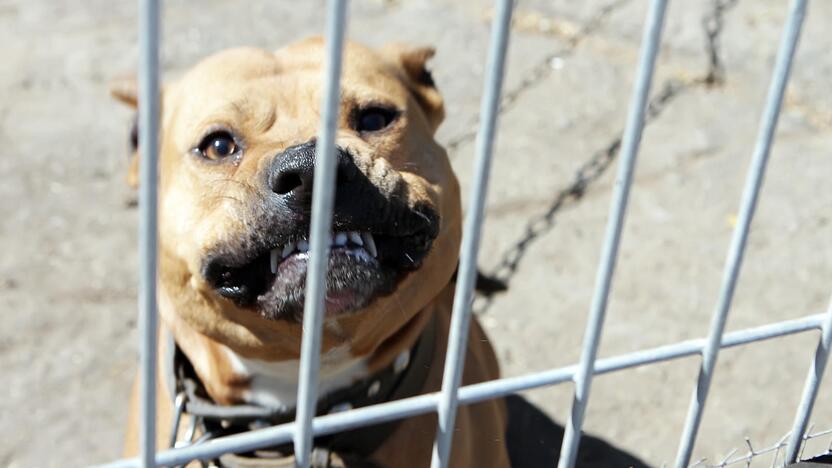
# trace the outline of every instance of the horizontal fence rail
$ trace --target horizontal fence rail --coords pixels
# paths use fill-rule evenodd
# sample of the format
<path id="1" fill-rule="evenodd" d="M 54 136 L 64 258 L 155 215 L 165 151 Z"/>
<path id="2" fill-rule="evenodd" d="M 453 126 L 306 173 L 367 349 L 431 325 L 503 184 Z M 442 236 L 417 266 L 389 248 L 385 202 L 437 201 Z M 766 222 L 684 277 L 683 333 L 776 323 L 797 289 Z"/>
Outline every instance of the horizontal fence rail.
<path id="1" fill-rule="evenodd" d="M 432 412 L 438 407 L 440 393 L 432 393 L 314 418 L 311 429 L 315 436 L 319 436 Z M 295 430 L 295 422 L 219 438 L 197 445 L 167 450 L 157 454 L 156 461 L 158 465 L 182 464 L 192 460 L 210 459 L 225 453 L 237 451 L 248 451 L 291 441 Z M 577 373 L 579 365 L 572 365 L 544 371 L 459 387 L 459 403 L 465 405 L 505 396 L 522 391 L 571 382 Z M 702 354 L 707 342 L 705 338 L 685 341 L 597 360 L 593 373 L 600 375 Z M 721 348 L 735 347 L 814 330 L 821 330 L 829 314 L 817 314 L 798 319 L 784 321 L 724 334 Z M 101 466 L 110 468 L 135 466 L 136 459 L 128 459 Z"/>
<path id="2" fill-rule="evenodd" d="M 120 460 L 103 466 L 110 467 L 176 465 L 293 442 L 296 467 L 309 467 L 314 437 L 433 412 L 437 412 L 438 422 L 431 467 L 449 467 L 457 407 L 528 390 L 574 382 L 574 397 L 558 462 L 559 468 L 574 467 L 593 376 L 694 356 L 702 358 L 676 460 L 676 467 L 688 467 L 720 350 L 814 330 L 821 331 L 788 440 L 784 437 L 773 450 L 785 447 L 785 461 L 797 461 L 802 443 L 811 435 L 806 431 L 832 347 L 832 298 L 826 313 L 724 333 L 750 230 L 808 1 L 792 0 L 741 201 L 738 220 L 728 251 L 719 294 L 707 337 L 599 359 L 598 353 L 644 121 L 668 0 L 651 0 L 647 10 L 639 61 L 621 149 L 621 155 L 579 363 L 520 376 L 460 386 L 468 335 L 476 269 L 510 31 L 513 0 L 496 0 L 476 144 L 474 179 L 464 232 L 441 391 L 316 417 L 321 340 L 335 175 L 335 139 L 337 130 L 341 66 L 347 21 L 347 0 L 327 0 L 326 45 L 320 127 L 317 139 L 308 271 L 299 374 L 297 418 L 294 422 L 218 438 L 187 446 L 156 452 L 156 373 L 157 177 L 159 104 L 159 0 L 140 0 L 140 134 L 141 166 L 139 251 L 141 260 L 139 299 L 141 367 L 140 376 L 140 449 L 138 458 Z M 744 460 L 728 457 L 719 466 Z M 749 444 L 749 457 L 756 454 Z"/>

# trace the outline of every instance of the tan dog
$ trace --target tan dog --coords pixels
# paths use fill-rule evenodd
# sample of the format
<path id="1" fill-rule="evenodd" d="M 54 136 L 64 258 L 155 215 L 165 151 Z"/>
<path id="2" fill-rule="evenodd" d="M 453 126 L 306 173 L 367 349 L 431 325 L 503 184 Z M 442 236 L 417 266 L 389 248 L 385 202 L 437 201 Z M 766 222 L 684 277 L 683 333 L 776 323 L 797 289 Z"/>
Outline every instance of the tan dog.
<path id="1" fill-rule="evenodd" d="M 322 90 L 323 41 L 311 38 L 273 53 L 256 49 L 233 49 L 209 57 L 164 90 L 159 185 L 159 309 L 164 326 L 161 336 L 170 333 L 191 367 L 200 396 L 218 405 L 266 408 L 279 415 L 266 423 L 291 420 L 295 403 L 305 279 L 314 149 Z M 443 103 L 425 66 L 433 51 L 392 46 L 376 52 L 353 43 L 345 47 L 337 141 L 338 172 L 320 376 L 321 412 L 333 411 L 332 405 L 321 407 L 328 396 L 357 389 L 369 396 L 396 398 L 440 390 L 461 231 L 460 190 L 444 150 L 432 137 L 444 116 Z M 405 419 L 383 432 L 364 432 L 337 444 L 316 440 L 333 466 L 428 467 L 436 428 L 435 414 Z M 450 467 L 500 467 L 509 465 L 504 441 L 506 416 L 502 399 L 459 408 Z M 498 378 L 497 358 L 475 319 L 469 337 L 463 381 L 467 384 Z M 174 409 L 168 396 L 180 382 L 159 372 L 158 447 L 168 448 Z M 136 396 L 134 392 L 126 452 L 137 453 Z M 135 106 L 135 93 L 120 85 L 112 91 L 118 99 Z M 377 402 L 352 395 L 337 404 L 355 406 Z M 166 365 L 171 346 L 161 339 L 160 368 Z M 418 383 L 418 391 L 400 392 L 404 380 Z M 368 437 L 356 449 L 340 447 Z M 180 427 L 178 439 L 183 441 L 187 420 Z M 228 421 L 213 426 L 228 433 Z M 264 423 L 247 421 L 243 430 Z M 130 180 L 137 180 L 133 163 Z"/>

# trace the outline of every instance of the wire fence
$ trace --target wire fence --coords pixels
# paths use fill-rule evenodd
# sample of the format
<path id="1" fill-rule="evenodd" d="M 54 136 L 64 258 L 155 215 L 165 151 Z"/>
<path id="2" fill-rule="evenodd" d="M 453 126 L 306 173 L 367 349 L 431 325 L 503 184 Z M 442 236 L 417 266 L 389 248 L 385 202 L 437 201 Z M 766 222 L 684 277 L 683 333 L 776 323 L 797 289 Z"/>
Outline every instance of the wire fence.
<path id="1" fill-rule="evenodd" d="M 601 359 L 597 356 L 643 128 L 653 112 L 649 99 L 668 0 L 651 0 L 648 7 L 636 77 L 623 137 L 585 168 L 587 173 L 569 192 L 579 193 L 592 175 L 610 164 L 617 153 L 620 157 L 585 336 L 578 364 L 520 376 L 460 386 L 470 319 L 477 258 L 500 103 L 513 6 L 512 0 L 496 0 L 480 115 L 482 120 L 476 135 L 474 179 L 466 218 L 441 391 L 323 416 L 315 416 L 326 264 L 334 192 L 335 136 L 339 99 L 339 83 L 348 1 L 329 0 L 327 5 L 325 74 L 316 160 L 311 230 L 298 399 L 296 421 L 159 452 L 155 446 L 156 279 L 156 187 L 159 110 L 159 0 L 142 0 L 140 11 L 140 92 L 141 124 L 140 259 L 141 408 L 140 457 L 117 461 L 106 466 L 150 466 L 183 464 L 193 460 L 212 459 L 226 453 L 245 452 L 289 442 L 294 443 L 296 467 L 308 468 L 313 437 L 432 412 L 439 418 L 431 465 L 435 468 L 448 467 L 458 406 L 505 396 L 524 390 L 571 382 L 576 386 L 558 463 L 559 468 L 574 467 L 593 376 L 696 355 L 702 356 L 674 466 L 724 466 L 749 462 L 769 453 L 774 456 L 773 467 L 798 460 L 805 441 L 828 435 L 831 431 L 811 432 L 807 427 L 832 344 L 832 302 L 825 313 L 729 333 L 724 333 L 747 242 L 807 6 L 807 0 L 792 0 L 770 85 L 725 266 L 719 295 L 707 337 Z M 812 330 L 822 331 L 789 435 L 766 449 L 755 450 L 748 440 L 746 455 L 729 454 L 715 465 L 704 460 L 690 461 L 720 350 Z M 710 43 L 716 44 L 721 18 L 718 14 L 705 25 L 711 28 Z M 718 56 L 711 58 L 715 80 L 720 79 Z M 730 7 L 731 2 L 718 2 L 722 9 Z"/>
<path id="2" fill-rule="evenodd" d="M 691 468 L 720 468 L 733 465 L 762 466 L 758 462 L 767 462 L 770 457 L 769 466 L 774 467 L 782 465 L 786 462 L 782 456 L 787 445 L 787 441 L 791 433 L 787 433 L 774 444 L 761 449 L 755 449 L 750 438 L 746 437 L 745 441 L 744 454 L 737 448 L 730 451 L 716 463 L 712 463 L 706 458 L 700 459 L 691 464 Z M 798 455 L 798 459 L 804 459 L 804 449 L 807 442 L 813 440 L 826 438 L 832 435 L 832 429 L 812 433 L 812 427 L 802 437 L 803 447 Z M 832 452 L 832 436 L 824 451 L 814 454 L 809 454 L 805 458 L 811 458 Z"/>

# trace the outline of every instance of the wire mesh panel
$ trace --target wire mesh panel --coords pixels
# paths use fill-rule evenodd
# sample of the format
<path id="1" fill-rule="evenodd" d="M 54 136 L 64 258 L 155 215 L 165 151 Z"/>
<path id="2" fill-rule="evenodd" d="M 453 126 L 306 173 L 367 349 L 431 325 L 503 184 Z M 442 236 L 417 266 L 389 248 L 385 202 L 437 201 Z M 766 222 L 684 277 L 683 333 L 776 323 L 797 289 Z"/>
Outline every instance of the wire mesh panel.
<path id="1" fill-rule="evenodd" d="M 458 406 L 503 397 L 521 391 L 574 381 L 575 393 L 558 464 L 560 468 L 574 467 L 593 376 L 701 354 L 702 362 L 676 460 L 676 467 L 688 467 L 720 349 L 821 329 L 821 333 L 790 434 L 773 448 L 789 462 L 799 459 L 801 442 L 818 435 L 806 431 L 832 344 L 832 299 L 826 313 L 724 334 L 725 328 L 784 95 L 807 4 L 806 0 L 793 0 L 779 52 L 741 202 L 740 213 L 728 253 L 720 293 L 707 338 L 691 340 L 601 359 L 597 355 L 642 131 L 668 0 L 652 0 L 648 7 L 636 77 L 621 149 L 621 156 L 580 361 L 574 365 L 519 376 L 461 386 L 479 246 L 510 32 L 513 1 L 496 0 L 476 147 L 475 174 L 465 226 L 441 391 L 323 416 L 315 417 L 327 263 L 335 178 L 335 142 L 339 104 L 339 84 L 346 22 L 347 0 L 327 1 L 326 47 L 320 127 L 317 141 L 309 258 L 298 392 L 297 419 L 293 422 L 218 438 L 156 453 L 155 443 L 156 315 L 156 203 L 159 107 L 158 49 L 159 45 L 159 0 L 142 0 L 140 11 L 140 137 L 142 181 L 140 195 L 140 294 L 141 380 L 140 457 L 116 462 L 106 466 L 136 466 L 179 465 L 194 460 L 208 460 L 229 452 L 245 452 L 293 441 L 296 467 L 308 467 L 314 437 L 433 412 L 437 412 L 438 424 L 432 459 L 433 468 L 448 467 Z M 766 451 L 755 451 L 749 444 L 749 454 L 736 458 L 726 457 L 720 466 L 737 463 Z"/>

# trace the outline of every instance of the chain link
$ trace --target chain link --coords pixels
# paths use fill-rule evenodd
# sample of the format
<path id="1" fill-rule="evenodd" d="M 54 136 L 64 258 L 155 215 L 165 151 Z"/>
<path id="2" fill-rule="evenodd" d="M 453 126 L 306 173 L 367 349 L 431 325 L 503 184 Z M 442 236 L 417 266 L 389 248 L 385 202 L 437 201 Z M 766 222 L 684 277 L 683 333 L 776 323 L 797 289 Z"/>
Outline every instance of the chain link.
<path id="1" fill-rule="evenodd" d="M 706 42 L 705 46 L 709 61 L 707 72 L 703 80 L 707 85 L 716 85 L 723 84 L 725 79 L 725 69 L 721 59 L 719 47 L 724 24 L 724 15 L 726 11 L 736 6 L 739 0 L 712 0 L 712 10 L 702 18 L 702 24 L 706 37 Z"/>

